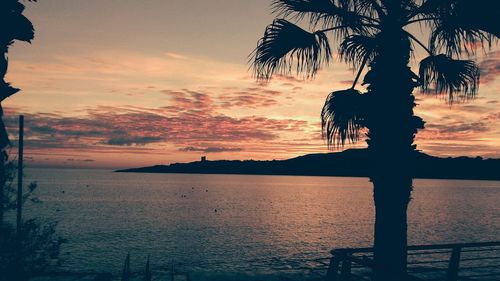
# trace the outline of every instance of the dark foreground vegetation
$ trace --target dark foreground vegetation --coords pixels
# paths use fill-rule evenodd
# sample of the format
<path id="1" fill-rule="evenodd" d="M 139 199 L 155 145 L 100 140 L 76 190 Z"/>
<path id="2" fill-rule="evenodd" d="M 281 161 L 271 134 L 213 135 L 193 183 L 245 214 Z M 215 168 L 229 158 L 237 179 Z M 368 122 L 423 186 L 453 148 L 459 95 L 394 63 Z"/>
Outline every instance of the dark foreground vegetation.
<path id="1" fill-rule="evenodd" d="M 155 173 L 186 173 L 209 174 L 245 174 L 268 175 L 293 175 L 316 176 L 335 176 L 368 177 L 370 165 L 367 149 L 350 149 L 343 152 L 306 155 L 286 160 L 260 161 L 249 160 L 245 161 L 230 161 L 226 160 L 214 161 L 200 161 L 188 163 L 177 163 L 169 165 L 160 165 L 149 167 L 136 168 L 116 171 L 120 172 Z M 479 157 L 473 158 L 468 157 L 442 158 L 431 156 L 421 152 L 416 152 L 416 164 L 413 172 L 414 178 L 449 179 L 499 180 L 500 180 L 500 159 L 483 159 Z M 385 165 L 382 161 L 379 165 Z"/>

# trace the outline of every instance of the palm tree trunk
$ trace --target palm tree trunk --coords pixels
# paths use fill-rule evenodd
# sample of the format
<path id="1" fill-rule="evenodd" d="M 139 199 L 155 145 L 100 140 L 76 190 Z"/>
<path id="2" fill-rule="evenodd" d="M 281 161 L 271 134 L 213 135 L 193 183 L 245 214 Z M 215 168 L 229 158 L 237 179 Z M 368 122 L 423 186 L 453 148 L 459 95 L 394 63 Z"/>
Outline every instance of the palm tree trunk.
<path id="1" fill-rule="evenodd" d="M 373 180 L 374 188 L 374 197 L 376 214 L 374 244 L 374 258 L 376 265 L 374 269 L 374 280 L 381 281 L 400 281 L 405 280 L 407 269 L 407 208 L 411 191 L 412 181 L 411 177 L 396 177 L 392 174 Z M 393 170 L 396 174 L 399 171 Z"/>
<path id="2" fill-rule="evenodd" d="M 406 142 L 406 145 L 401 145 L 406 138 L 412 140 L 413 133 L 407 128 L 411 126 L 411 116 L 402 116 L 398 114 L 391 118 L 396 119 L 380 124 L 379 130 L 370 130 L 370 144 L 369 148 L 372 167 L 372 173 L 371 180 L 374 187 L 373 191 L 376 214 L 374 240 L 374 257 L 376 265 L 374 278 L 378 281 L 401 281 L 406 274 L 407 256 L 407 209 L 411 194 L 412 186 L 412 176 L 415 152 L 411 142 Z M 407 120 L 407 125 L 403 126 L 403 120 Z"/>
<path id="3" fill-rule="evenodd" d="M 407 209 L 411 194 L 412 186 L 412 174 L 414 169 L 415 155 L 414 146 L 412 145 L 415 129 L 412 123 L 413 117 L 412 113 L 413 102 L 407 102 L 399 99 L 399 108 L 410 108 L 406 113 L 401 110 L 390 110 L 384 107 L 381 120 L 377 129 L 370 130 L 370 141 L 369 149 L 372 166 L 371 171 L 371 180 L 374 186 L 373 193 L 376 214 L 374 232 L 374 257 L 376 265 L 374 276 L 376 281 L 401 281 L 405 279 L 407 267 Z M 411 93 L 405 93 L 410 101 L 412 97 Z M 397 104 L 390 103 L 391 107 Z M 391 114 L 395 116 L 386 116 Z"/>
<path id="4" fill-rule="evenodd" d="M 413 80 L 413 75 L 408 66 L 409 62 L 410 44 L 406 37 L 396 30 L 381 33 L 383 46 L 379 46 L 378 56 L 370 66 L 370 70 L 364 80 L 369 84 L 368 90 L 372 97 L 374 105 L 368 121 L 368 143 L 371 165 L 371 174 L 370 178 L 374 187 L 374 199 L 376 215 L 374 239 L 374 281 L 401 281 L 406 279 L 407 261 L 407 209 L 411 194 L 413 169 L 415 150 L 413 143 L 417 128 L 422 126 L 421 119 L 413 115 L 414 101 L 413 90 L 416 84 Z"/>

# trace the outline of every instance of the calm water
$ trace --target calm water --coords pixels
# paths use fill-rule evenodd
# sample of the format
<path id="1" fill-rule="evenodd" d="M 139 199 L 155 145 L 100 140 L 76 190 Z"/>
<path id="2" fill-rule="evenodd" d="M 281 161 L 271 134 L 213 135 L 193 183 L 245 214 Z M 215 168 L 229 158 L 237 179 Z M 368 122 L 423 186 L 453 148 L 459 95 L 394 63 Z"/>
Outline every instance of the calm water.
<path id="1" fill-rule="evenodd" d="M 241 273 L 270 275 L 308 266 L 311 259 L 329 256 L 329 250 L 336 247 L 358 247 L 371 245 L 374 215 L 370 182 L 364 178 L 221 175 L 141 174 L 125 174 L 102 170 L 80 170 L 28 169 L 27 180 L 37 180 L 39 187 L 37 194 L 44 203 L 28 207 L 27 216 L 38 216 L 59 221 L 58 233 L 69 240 L 63 247 L 63 269 L 74 271 L 120 271 L 126 252 L 132 253 L 132 266 L 142 270 L 146 255 L 151 254 L 154 271 L 161 272 L 168 268 L 173 259 L 178 268 L 201 274 L 236 274 Z M 500 181 L 416 180 L 409 215 L 409 239 L 411 244 L 500 240 Z"/>

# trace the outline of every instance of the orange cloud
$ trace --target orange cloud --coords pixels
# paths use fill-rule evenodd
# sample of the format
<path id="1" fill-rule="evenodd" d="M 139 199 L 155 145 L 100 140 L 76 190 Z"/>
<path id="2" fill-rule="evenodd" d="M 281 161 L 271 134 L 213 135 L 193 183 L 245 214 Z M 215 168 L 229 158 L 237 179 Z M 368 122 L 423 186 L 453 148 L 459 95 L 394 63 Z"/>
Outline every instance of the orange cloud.
<path id="1" fill-rule="evenodd" d="M 211 59 L 174 53 L 149 55 L 126 52 L 99 51 L 99 52 L 47 58 L 47 61 L 17 61 L 11 64 L 10 80 L 17 86 L 24 88 L 20 95 L 8 100 L 6 116 L 13 137 L 16 132 L 16 114 L 22 112 L 26 115 L 27 137 L 27 149 L 37 161 L 56 158 L 63 163 L 102 165 L 123 164 L 123 155 L 127 155 L 129 167 L 141 163 L 156 164 L 162 161 L 176 162 L 197 159 L 200 153 L 215 154 L 220 158 L 241 159 L 281 159 L 309 153 L 327 152 L 326 146 L 320 135 L 319 114 L 325 98 L 333 90 L 349 87 L 354 75 L 347 67 L 335 65 L 332 71 L 324 69 L 313 82 L 279 75 L 269 83 L 256 83 L 250 75 L 246 65 L 225 63 Z M 426 153 L 441 155 L 464 153 L 471 155 L 498 155 L 498 141 L 500 137 L 496 107 L 500 96 L 495 92 L 497 67 L 495 53 L 482 60 L 483 78 L 479 98 L 472 103 L 454 105 L 452 110 L 444 100 L 419 96 L 416 112 L 427 121 L 427 129 L 418 134 L 417 143 Z M 96 162 L 75 161 L 92 159 Z M 356 146 L 365 146 L 363 141 Z"/>

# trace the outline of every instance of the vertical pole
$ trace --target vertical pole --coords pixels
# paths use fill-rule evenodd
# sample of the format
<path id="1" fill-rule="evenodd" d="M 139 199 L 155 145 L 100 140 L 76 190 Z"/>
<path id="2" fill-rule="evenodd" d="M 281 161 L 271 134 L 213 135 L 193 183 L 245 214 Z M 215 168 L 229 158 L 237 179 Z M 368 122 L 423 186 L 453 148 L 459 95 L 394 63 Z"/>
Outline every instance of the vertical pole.
<path id="1" fill-rule="evenodd" d="M 338 250 L 334 250 L 333 252 L 332 250 L 332 258 L 330 259 L 330 263 L 328 269 L 325 281 L 337 281 L 338 279 L 338 273 L 340 266 L 340 264 L 343 258 L 343 254 L 341 254 Z"/>
<path id="2" fill-rule="evenodd" d="M 349 281 L 351 278 L 351 258 L 350 260 L 351 255 L 349 254 L 347 254 L 344 259 L 342 263 L 340 279 L 342 281 Z"/>
<path id="3" fill-rule="evenodd" d="M 24 116 L 20 114 L 19 119 L 19 133 L 18 156 L 18 178 L 17 201 L 17 215 L 16 219 L 17 251 L 17 274 L 18 280 L 24 280 L 25 276 L 24 275 L 22 247 L 22 215 L 23 193 L 22 189 L 23 181 L 22 183 L 23 173 L 23 149 L 24 127 Z"/>
<path id="4" fill-rule="evenodd" d="M 22 219 L 23 189 L 22 191 L 23 183 L 23 147 L 24 141 L 23 143 L 24 133 L 24 116 L 20 114 L 19 119 L 19 133 L 18 156 L 18 178 L 17 201 L 17 235 L 20 239 L 22 228 Z"/>
<path id="5" fill-rule="evenodd" d="M 446 280 L 449 281 L 457 281 L 458 279 L 458 275 L 460 267 L 461 251 L 461 247 L 454 247 L 451 255 L 448 269 L 447 273 L 447 277 Z"/>

